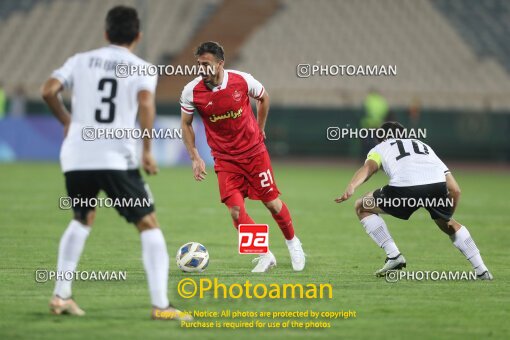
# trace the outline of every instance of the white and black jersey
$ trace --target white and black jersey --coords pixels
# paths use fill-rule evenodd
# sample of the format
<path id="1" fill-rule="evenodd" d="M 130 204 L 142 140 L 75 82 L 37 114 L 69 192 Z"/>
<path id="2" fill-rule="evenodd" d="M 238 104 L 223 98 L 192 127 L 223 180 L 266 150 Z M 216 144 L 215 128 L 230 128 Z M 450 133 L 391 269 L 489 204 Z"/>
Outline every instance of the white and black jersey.
<path id="1" fill-rule="evenodd" d="M 123 170 L 134 169 L 138 167 L 138 158 L 136 154 L 136 141 L 128 138 L 120 139 L 107 139 L 87 140 L 83 138 L 83 128 L 131 129 L 135 127 L 138 105 L 137 96 L 140 91 L 145 90 L 155 93 L 157 81 L 157 76 L 137 75 L 131 75 L 121 78 L 116 76 L 116 65 L 150 65 L 135 55 L 126 48 L 115 45 L 105 47 L 74 55 L 66 61 L 64 65 L 52 73 L 52 77 L 58 79 L 66 89 L 72 89 L 72 117 L 68 134 L 63 143 L 60 156 L 62 171 L 66 172 L 76 170 Z"/>
<path id="2" fill-rule="evenodd" d="M 373 160 L 383 169 L 390 179 L 389 184 L 373 192 L 374 204 L 387 213 L 395 217 L 407 220 L 417 210 L 422 207 L 428 211 L 432 219 L 450 220 L 453 213 L 453 205 L 449 199 L 445 176 L 450 171 L 434 152 L 430 146 L 416 139 L 388 139 L 374 147 L 367 155 L 367 160 Z"/>
<path id="3" fill-rule="evenodd" d="M 375 161 L 384 171 L 390 179 L 389 185 L 397 187 L 403 187 L 445 182 L 445 175 L 450 171 L 434 152 L 431 147 L 421 141 L 414 139 L 389 139 L 382 142 L 371 149 L 367 156 L 367 160 L 370 159 Z"/>

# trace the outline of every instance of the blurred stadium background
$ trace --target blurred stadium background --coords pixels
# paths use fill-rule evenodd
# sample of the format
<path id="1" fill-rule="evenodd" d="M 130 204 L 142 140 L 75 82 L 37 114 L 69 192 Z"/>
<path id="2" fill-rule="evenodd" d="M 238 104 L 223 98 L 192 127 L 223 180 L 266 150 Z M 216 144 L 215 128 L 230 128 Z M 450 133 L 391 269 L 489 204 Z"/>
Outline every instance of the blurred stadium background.
<path id="1" fill-rule="evenodd" d="M 398 119 L 409 127 L 427 128 L 427 141 L 444 159 L 506 165 L 510 159 L 510 46 L 507 42 L 510 31 L 510 2 L 503 0 L 385 0 L 315 0 L 263 0 L 255 1 L 233 0 L 150 0 L 2 0 L 0 4 L 0 44 L 3 48 L 0 68 L 0 161 L 36 160 L 57 161 L 62 135 L 61 129 L 40 99 L 39 88 L 43 81 L 72 54 L 104 45 L 103 33 L 105 13 L 116 4 L 132 5 L 139 10 L 144 38 L 136 53 L 154 64 L 194 64 L 193 49 L 200 41 L 215 40 L 224 45 L 227 54 L 226 67 L 249 72 L 262 82 L 270 93 L 272 104 L 267 130 L 269 147 L 273 157 L 293 159 L 359 159 L 362 146 L 360 140 L 327 141 L 326 130 L 328 126 L 359 127 L 367 110 L 368 95 L 372 91 L 380 92 L 378 107 L 383 108 L 385 119 Z M 398 75 L 377 77 L 319 76 L 301 78 L 296 75 L 296 66 L 303 63 L 314 65 L 352 64 L 359 65 L 397 65 Z M 158 126 L 177 127 L 180 113 L 178 102 L 181 89 L 191 79 L 183 76 L 160 77 L 158 88 Z M 158 160 L 165 165 L 184 164 L 187 160 L 181 141 L 158 141 L 156 151 Z M 207 148 L 201 138 L 201 148 Z"/>

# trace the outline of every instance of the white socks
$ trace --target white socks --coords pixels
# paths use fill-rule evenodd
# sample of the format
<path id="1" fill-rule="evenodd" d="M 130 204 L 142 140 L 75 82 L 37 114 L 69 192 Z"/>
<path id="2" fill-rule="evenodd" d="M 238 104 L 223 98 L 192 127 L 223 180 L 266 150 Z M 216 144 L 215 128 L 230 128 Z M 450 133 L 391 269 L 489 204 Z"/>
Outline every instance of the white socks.
<path id="1" fill-rule="evenodd" d="M 296 237 L 298 236 L 294 236 L 291 240 L 285 240 L 286 243 L 289 248 L 294 246 L 295 244 L 296 246 L 296 243 L 300 245 L 300 240 Z"/>
<path id="2" fill-rule="evenodd" d="M 75 220 L 72 219 L 60 240 L 57 267 L 57 271 L 61 274 L 57 276 L 57 280 L 53 294 L 65 299 L 70 298 L 72 294 L 71 288 L 72 280 L 63 280 L 63 278 L 67 276 L 63 272 L 71 271 L 75 271 L 85 244 L 85 242 L 90 232 L 91 228 Z M 59 278 L 58 276 L 64 276 Z"/>
<path id="3" fill-rule="evenodd" d="M 148 282 L 152 305 L 159 308 L 167 308 L 169 305 L 167 294 L 168 276 L 169 270 L 169 260 L 165 240 L 162 232 L 159 228 L 142 231 L 140 234 L 142 246 L 142 256 Z"/>
<path id="4" fill-rule="evenodd" d="M 144 231 L 140 234 L 141 238 L 143 262 L 147 276 L 152 305 L 161 308 L 167 308 L 169 304 L 167 296 L 167 290 L 169 266 L 169 260 L 167 252 L 166 243 L 161 230 L 158 228 Z M 91 228 L 82 224 L 76 220 L 72 220 L 65 231 L 60 240 L 58 257 L 57 270 L 61 276 L 66 277 L 63 273 L 70 271 L 74 272 L 77 266 L 87 238 L 90 232 Z M 53 294 L 65 299 L 70 298 L 72 294 L 71 288 L 72 280 L 64 280 L 62 278 L 57 280 Z"/>
<path id="5" fill-rule="evenodd" d="M 366 231 L 369 235 L 380 247 L 384 249 L 388 257 L 391 258 L 395 257 L 400 253 L 388 230 L 384 221 L 380 216 L 373 214 L 362 219 L 361 222 Z M 482 259 L 479 251 L 469 232 L 465 226 L 462 226 L 455 234 L 450 236 L 454 246 L 462 252 L 466 258 L 472 265 L 477 275 L 481 275 L 488 270 Z"/>
<path id="6" fill-rule="evenodd" d="M 461 226 L 461 228 L 454 234 L 449 236 L 454 246 L 461 251 L 461 252 L 472 265 L 477 275 L 481 275 L 484 272 L 488 270 L 484 263 L 482 259 L 479 251 L 469 232 L 465 226 Z"/>
<path id="7" fill-rule="evenodd" d="M 393 258 L 399 255 L 400 252 L 392 238 L 384 221 L 380 216 L 376 214 L 372 214 L 364 218 L 360 221 L 367 233 L 374 241 L 379 247 L 383 248 L 389 258 Z"/>

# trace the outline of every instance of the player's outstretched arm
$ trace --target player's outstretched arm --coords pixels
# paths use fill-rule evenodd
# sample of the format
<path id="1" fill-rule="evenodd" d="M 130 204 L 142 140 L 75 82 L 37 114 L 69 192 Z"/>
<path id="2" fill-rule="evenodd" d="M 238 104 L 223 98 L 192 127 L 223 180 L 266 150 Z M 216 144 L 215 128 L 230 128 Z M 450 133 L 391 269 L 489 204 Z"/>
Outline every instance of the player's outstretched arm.
<path id="1" fill-rule="evenodd" d="M 355 190 L 362 184 L 368 180 L 379 168 L 378 164 L 374 160 L 369 159 L 365 163 L 361 168 L 357 170 L 344 192 L 343 195 L 336 198 L 334 202 L 340 203 L 349 199 L 353 195 Z"/>
<path id="2" fill-rule="evenodd" d="M 256 103 L 257 113 L 257 119 L 258 125 L 263 135 L 264 139 L 266 138 L 265 131 L 265 126 L 267 119 L 268 114 L 270 105 L 270 100 L 267 91 L 265 91 L 262 97 L 258 99 Z"/>
<path id="3" fill-rule="evenodd" d="M 193 115 L 185 112 L 181 112 L 181 127 L 183 135 L 183 141 L 185 145 L 191 160 L 192 160 L 192 167 L 195 180 L 200 181 L 204 180 L 207 173 L 205 167 L 205 162 L 201 158 L 196 147 L 195 142 L 195 136 L 194 131 L 192 125 L 193 119 Z"/>
<path id="4" fill-rule="evenodd" d="M 446 177 L 446 181 L 448 192 L 448 196 L 453 199 L 453 212 L 455 211 L 457 206 L 460 199 L 461 192 L 460 187 L 451 173 L 447 173 L 445 177 Z"/>
<path id="5" fill-rule="evenodd" d="M 55 78 L 50 78 L 42 85 L 41 92 L 42 97 L 47 104 L 54 116 L 63 124 L 64 128 L 64 136 L 66 136 L 71 120 L 71 116 L 63 103 L 59 93 L 63 90 L 63 86 L 61 82 Z"/>
<path id="6" fill-rule="evenodd" d="M 154 96 L 152 92 L 145 90 L 138 92 L 139 117 L 140 125 L 142 131 L 152 130 L 154 125 L 155 115 L 155 101 Z M 152 139 L 149 137 L 145 137 L 143 140 L 143 144 L 142 165 L 144 169 L 147 174 L 152 175 L 156 174 L 159 170 L 156 163 L 151 151 L 152 143 Z"/>

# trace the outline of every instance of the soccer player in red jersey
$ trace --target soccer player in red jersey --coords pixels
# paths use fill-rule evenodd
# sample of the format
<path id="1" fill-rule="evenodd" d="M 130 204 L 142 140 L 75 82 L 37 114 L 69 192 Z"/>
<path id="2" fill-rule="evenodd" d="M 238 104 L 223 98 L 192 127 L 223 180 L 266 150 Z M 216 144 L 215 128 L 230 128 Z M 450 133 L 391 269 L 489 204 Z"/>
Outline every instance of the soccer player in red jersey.
<path id="1" fill-rule="evenodd" d="M 275 183 L 270 160 L 264 141 L 265 137 L 264 129 L 269 109 L 269 95 L 260 82 L 247 73 L 224 69 L 224 51 L 222 46 L 215 42 L 204 42 L 197 49 L 195 55 L 199 64 L 206 69 L 213 68 L 216 72 L 204 74 L 196 78 L 184 87 L 180 101 L 182 122 L 183 139 L 191 159 L 194 176 L 197 181 L 203 181 L 207 175 L 204 162 L 196 149 L 194 132 L 192 125 L 194 110 L 198 112 L 204 122 L 207 140 L 215 162 L 214 168 L 218 178 L 221 201 L 227 206 L 236 228 L 241 224 L 251 224 L 255 223 L 245 210 L 244 197 L 263 202 L 279 226 L 286 240 L 290 255 L 293 269 L 298 272 L 305 268 L 305 256 L 300 241 L 295 235 L 290 213 L 286 205 L 279 198 L 280 193 Z M 276 265 L 276 260 L 273 254 L 269 251 L 256 259 L 258 263 L 252 272 L 265 272 Z M 256 118 L 250 104 L 250 97 L 257 101 L 257 115 Z"/>

